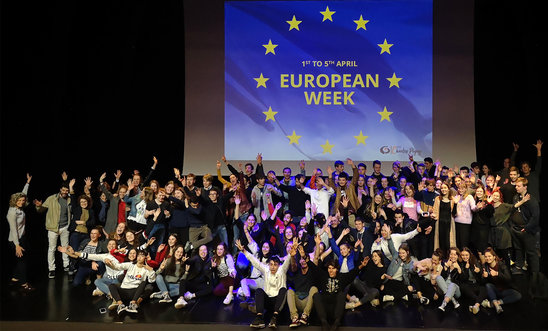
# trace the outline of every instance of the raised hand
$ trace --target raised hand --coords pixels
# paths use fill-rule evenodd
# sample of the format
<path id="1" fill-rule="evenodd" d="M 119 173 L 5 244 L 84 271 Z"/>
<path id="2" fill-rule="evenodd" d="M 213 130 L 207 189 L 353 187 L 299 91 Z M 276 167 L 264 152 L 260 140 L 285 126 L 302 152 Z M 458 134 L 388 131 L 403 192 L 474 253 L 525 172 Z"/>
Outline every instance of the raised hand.
<path id="1" fill-rule="evenodd" d="M 241 243 L 240 239 L 237 239 L 235 243 L 235 244 L 239 251 L 240 250 L 242 253 L 245 249 L 245 248 Z"/>
<path id="2" fill-rule="evenodd" d="M 84 179 L 84 181 L 85 187 L 90 188 L 93 182 L 91 178 L 92 177 L 88 177 Z"/>
<path id="3" fill-rule="evenodd" d="M 26 175 L 27 180 L 27 184 L 30 184 L 30 182 L 32 178 L 32 177 L 28 172 Z"/>
<path id="4" fill-rule="evenodd" d="M 536 151 L 540 151 L 542 147 L 543 143 L 543 141 L 542 140 L 538 139 L 535 145 L 534 143 L 533 146 L 538 150 Z"/>
<path id="5" fill-rule="evenodd" d="M 34 198 L 33 203 L 36 207 L 41 207 L 43 202 L 40 200 L 35 199 Z"/>
<path id="6" fill-rule="evenodd" d="M 304 169 L 305 168 L 305 164 L 304 160 L 301 160 L 299 163 L 299 165 L 300 169 Z"/>
<path id="7" fill-rule="evenodd" d="M 221 168 L 221 164 L 219 160 L 217 160 L 216 165 L 217 170 L 220 170 Z"/>
<path id="8" fill-rule="evenodd" d="M 67 173 L 64 171 L 63 171 L 61 175 L 63 181 L 67 181 L 68 177 Z"/>
<path id="9" fill-rule="evenodd" d="M 114 176 L 117 182 L 118 181 L 119 181 L 121 177 L 122 173 L 122 171 L 121 170 L 117 170 L 114 174 Z"/>
<path id="10" fill-rule="evenodd" d="M 174 167 L 173 169 L 175 177 L 175 178 L 179 179 L 180 177 L 180 170 L 178 168 Z"/>
<path id="11" fill-rule="evenodd" d="M 99 179 L 99 180 L 101 184 L 103 183 L 105 178 L 106 178 L 106 172 L 105 172 L 103 173 L 102 173 Z"/>

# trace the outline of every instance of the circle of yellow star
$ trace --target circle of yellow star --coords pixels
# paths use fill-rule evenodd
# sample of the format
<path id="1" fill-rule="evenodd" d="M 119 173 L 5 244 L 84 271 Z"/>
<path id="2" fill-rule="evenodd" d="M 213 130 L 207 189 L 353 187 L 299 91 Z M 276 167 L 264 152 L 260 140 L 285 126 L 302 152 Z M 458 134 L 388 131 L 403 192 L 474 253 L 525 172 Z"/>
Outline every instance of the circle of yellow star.
<path id="1" fill-rule="evenodd" d="M 271 78 L 265 78 L 261 72 L 260 77 L 256 78 L 253 79 L 257 81 L 257 86 L 255 87 L 259 88 L 260 86 L 264 86 L 262 87 L 266 88 L 266 81 L 267 81 Z"/>
<path id="2" fill-rule="evenodd" d="M 293 29 L 300 31 L 299 28 L 299 24 L 303 21 L 300 21 L 296 20 L 296 18 L 294 14 L 293 17 L 291 21 L 285 21 L 290 25 L 289 30 L 290 32 Z"/>
<path id="3" fill-rule="evenodd" d="M 294 129 L 292 135 L 286 137 L 290 139 L 289 144 L 293 144 L 294 143 L 298 145 L 299 144 L 299 140 L 302 136 L 297 136 Z"/>
<path id="4" fill-rule="evenodd" d="M 265 122 L 269 120 L 271 120 L 275 122 L 275 118 L 274 116 L 279 112 L 274 112 L 270 106 L 268 110 L 268 111 L 262 113 L 266 115 Z"/>
<path id="5" fill-rule="evenodd" d="M 364 20 L 362 15 L 361 14 L 359 20 L 354 20 L 353 22 L 357 24 L 356 31 L 362 28 L 365 30 L 366 30 L 366 24 L 370 21 L 368 20 Z"/>
<path id="6" fill-rule="evenodd" d="M 332 148 L 336 145 L 331 145 L 327 139 L 326 142 L 324 145 L 320 145 L 323 149 L 323 153 L 321 154 L 324 154 L 328 152 L 328 153 L 332 154 Z"/>
<path id="7" fill-rule="evenodd" d="M 326 21 L 324 20 L 329 20 L 333 22 L 332 15 L 337 12 L 333 11 L 330 11 L 329 7 L 327 6 L 326 5 L 326 10 L 322 12 L 321 10 L 320 12 L 323 16 L 322 22 Z"/>
<path id="8" fill-rule="evenodd" d="M 394 114 L 392 113 L 394 112 L 388 112 L 386 107 L 385 106 L 383 112 L 378 112 L 379 115 L 381 115 L 381 119 L 380 122 L 386 120 L 390 122 L 391 122 L 390 115 Z"/>
<path id="9" fill-rule="evenodd" d="M 380 54 L 386 53 L 391 54 L 390 52 L 390 48 L 394 45 L 392 44 L 388 44 L 386 39 L 385 37 L 383 44 L 376 44 L 381 48 L 381 52 Z"/>
<path id="10" fill-rule="evenodd" d="M 392 74 L 394 75 L 390 78 L 386 78 L 390 83 L 389 89 L 390 87 L 397 86 L 395 87 L 399 88 L 399 81 L 403 79 L 401 78 L 397 78 L 395 73 Z"/>
<path id="11" fill-rule="evenodd" d="M 268 44 L 261 45 L 266 48 L 265 55 L 269 53 L 271 53 L 275 55 L 275 51 L 274 49 L 279 45 L 271 43 L 273 42 L 271 40 L 270 38 Z"/>
<path id="12" fill-rule="evenodd" d="M 356 140 L 356 145 L 357 145 L 361 144 L 366 145 L 366 144 L 365 140 L 369 137 L 368 136 L 364 136 L 362 131 L 361 130 L 359 136 L 354 136 L 354 137 L 357 141 Z"/>

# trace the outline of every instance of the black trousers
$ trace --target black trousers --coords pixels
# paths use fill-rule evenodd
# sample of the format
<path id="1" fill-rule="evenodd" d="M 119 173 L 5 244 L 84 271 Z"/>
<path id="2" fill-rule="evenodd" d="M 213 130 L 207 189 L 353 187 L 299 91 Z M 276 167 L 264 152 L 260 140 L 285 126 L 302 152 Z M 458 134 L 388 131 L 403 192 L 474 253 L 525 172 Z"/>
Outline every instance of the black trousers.
<path id="1" fill-rule="evenodd" d="M 360 295 L 361 296 L 360 300 L 361 304 L 364 304 L 371 301 L 379 296 L 379 290 L 375 288 L 369 287 L 367 286 L 366 282 L 359 279 L 360 278 L 355 278 L 352 284 L 352 288 L 356 290 Z"/>
<path id="2" fill-rule="evenodd" d="M 464 247 L 469 247 L 470 241 L 470 234 L 471 224 L 469 224 L 455 223 L 456 238 L 457 246 L 461 251 Z"/>
<path id="3" fill-rule="evenodd" d="M 144 294 L 147 283 L 143 280 L 137 288 L 127 289 L 121 288 L 121 283 L 114 284 L 110 284 L 109 287 L 110 293 L 114 300 L 119 301 L 125 302 L 136 301 Z"/>
<path id="4" fill-rule="evenodd" d="M 421 292 L 422 296 L 427 298 L 431 301 L 433 300 L 436 290 L 434 286 L 435 285 L 432 285 L 431 281 L 414 273 L 410 273 L 411 279 L 411 285 L 415 288 L 417 292 Z"/>
<path id="5" fill-rule="evenodd" d="M 402 281 L 395 280 L 391 279 L 390 279 L 384 284 L 384 288 L 382 292 L 383 295 L 389 295 L 393 296 L 398 299 L 403 297 L 411 293 L 408 289 L 407 285 Z"/>
<path id="6" fill-rule="evenodd" d="M 471 298 L 475 305 L 475 303 L 480 303 L 485 299 L 487 299 L 487 292 L 485 287 L 477 284 L 461 283 L 463 284 L 459 284 L 460 289 L 461 293 L 464 297 Z"/>
<path id="7" fill-rule="evenodd" d="M 27 282 L 27 257 L 29 253 L 28 248 L 27 240 L 25 234 L 19 240 L 19 245 L 25 249 L 23 256 L 19 257 L 16 256 L 16 247 L 14 243 L 10 241 L 10 246 L 12 253 L 15 258 L 15 260 L 12 277 L 19 280 L 23 284 Z"/>
<path id="8" fill-rule="evenodd" d="M 525 254 L 527 257 L 528 265 L 528 269 L 532 272 L 539 272 L 540 265 L 539 264 L 539 259 L 536 248 L 536 236 L 525 231 L 521 231 L 513 228 L 511 231 L 512 237 L 512 241 L 515 253 L 516 261 L 516 266 L 523 267 L 525 263 Z"/>
<path id="9" fill-rule="evenodd" d="M 287 290 L 286 288 L 281 288 L 279 291 L 277 296 L 273 297 L 269 297 L 266 293 L 262 288 L 258 288 L 255 293 L 255 299 L 256 309 L 257 313 L 264 314 L 264 310 L 266 305 L 273 305 L 273 313 L 279 313 L 283 307 L 286 300 Z"/>
<path id="10" fill-rule="evenodd" d="M 313 298 L 315 308 L 322 325 L 323 326 L 329 326 L 328 321 L 331 317 L 334 320 L 333 325 L 339 325 L 342 318 L 344 312 L 346 296 L 346 292 L 342 291 L 334 294 L 326 293 L 316 293 Z"/>
<path id="11" fill-rule="evenodd" d="M 202 279 L 193 278 L 195 279 L 188 280 L 184 279 L 180 281 L 179 287 L 179 291 L 180 295 L 184 295 L 187 291 L 195 294 L 197 298 L 206 296 L 212 293 L 213 289 L 212 285 L 209 281 L 205 281 Z"/>

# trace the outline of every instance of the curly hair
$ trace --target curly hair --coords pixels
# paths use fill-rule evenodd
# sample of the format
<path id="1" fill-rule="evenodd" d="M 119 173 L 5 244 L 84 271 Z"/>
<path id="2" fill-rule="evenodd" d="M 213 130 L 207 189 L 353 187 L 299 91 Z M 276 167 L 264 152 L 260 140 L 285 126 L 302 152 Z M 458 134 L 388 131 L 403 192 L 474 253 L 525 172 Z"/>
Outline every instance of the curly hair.
<path id="1" fill-rule="evenodd" d="M 25 193 L 19 192 L 11 195 L 9 205 L 11 207 L 17 207 L 16 205 L 17 201 L 21 198 L 25 198 L 26 202 L 25 201 L 25 206 L 28 205 L 28 201 L 27 196 Z"/>

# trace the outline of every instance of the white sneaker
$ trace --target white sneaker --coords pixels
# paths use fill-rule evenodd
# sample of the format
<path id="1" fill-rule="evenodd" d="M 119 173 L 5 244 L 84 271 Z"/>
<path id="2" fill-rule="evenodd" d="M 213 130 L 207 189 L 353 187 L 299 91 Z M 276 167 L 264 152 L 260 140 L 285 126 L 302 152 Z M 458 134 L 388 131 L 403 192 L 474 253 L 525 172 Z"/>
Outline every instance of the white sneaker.
<path id="1" fill-rule="evenodd" d="M 489 300 L 485 299 L 484 299 L 481 304 L 482 307 L 487 308 L 491 308 L 491 304 Z"/>
<path id="2" fill-rule="evenodd" d="M 406 295 L 401 298 L 405 301 L 408 301 L 409 299 L 408 300 L 408 295 Z"/>
<path id="3" fill-rule="evenodd" d="M 478 313 L 479 311 L 479 307 L 475 305 L 473 306 L 469 306 L 469 311 L 473 313 L 474 315 Z"/>
<path id="4" fill-rule="evenodd" d="M 346 302 L 345 305 L 345 309 L 349 309 L 353 310 L 355 307 L 355 303 L 351 301 L 350 302 Z"/>
<path id="5" fill-rule="evenodd" d="M 150 299 L 159 299 L 163 297 L 164 293 L 165 292 L 159 291 L 157 292 L 155 292 L 150 295 Z"/>
<path id="6" fill-rule="evenodd" d="M 455 309 L 459 308 L 460 306 L 460 304 L 454 297 L 451 299 Z"/>
<path id="7" fill-rule="evenodd" d="M 189 292 L 185 292 L 187 293 L 184 293 L 184 299 L 188 301 L 189 300 L 190 300 L 195 297 L 195 294 Z"/>
<path id="8" fill-rule="evenodd" d="M 429 299 L 423 296 L 423 298 L 422 296 L 419 300 L 421 304 L 428 305 L 429 303 Z"/>
<path id="9" fill-rule="evenodd" d="M 168 292 L 164 292 L 164 293 L 162 297 L 159 301 L 159 303 L 171 303 L 172 301 L 172 300 Z"/>
<path id="10" fill-rule="evenodd" d="M 223 301 L 223 302 L 225 305 L 229 305 L 232 301 L 233 300 L 233 296 L 232 293 L 229 293 L 225 298 Z"/>
<path id="11" fill-rule="evenodd" d="M 374 307 L 376 307 L 380 305 L 380 300 L 378 299 L 374 299 L 370 301 L 370 304 Z"/>
<path id="12" fill-rule="evenodd" d="M 92 293 L 92 296 L 102 296 L 104 293 L 100 290 L 96 288 Z"/>
<path id="13" fill-rule="evenodd" d="M 389 302 L 394 301 L 394 296 L 388 295 L 384 295 L 383 298 L 383 302 Z"/>
<path id="14" fill-rule="evenodd" d="M 351 302 L 356 303 L 360 301 L 356 296 L 351 296 L 349 302 Z"/>
<path id="15" fill-rule="evenodd" d="M 111 310 L 115 310 L 118 306 L 118 305 L 117 301 L 113 299 L 112 303 L 108 306 L 108 309 Z"/>
<path id="16" fill-rule="evenodd" d="M 443 303 L 437 308 L 440 309 L 441 311 L 445 311 L 446 306 L 447 302 L 445 301 L 441 302 Z"/>
<path id="17" fill-rule="evenodd" d="M 185 307 L 185 306 L 189 304 L 185 301 L 184 297 L 179 297 L 177 301 L 174 306 L 176 309 L 180 309 Z"/>

